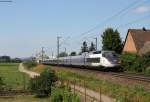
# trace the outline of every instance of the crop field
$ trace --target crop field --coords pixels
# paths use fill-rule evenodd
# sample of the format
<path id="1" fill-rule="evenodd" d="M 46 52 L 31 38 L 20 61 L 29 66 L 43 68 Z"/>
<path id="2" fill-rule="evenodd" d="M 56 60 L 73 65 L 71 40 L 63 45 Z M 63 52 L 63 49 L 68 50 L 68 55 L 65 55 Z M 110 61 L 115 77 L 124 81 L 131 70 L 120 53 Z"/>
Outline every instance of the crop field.
<path id="1" fill-rule="evenodd" d="M 0 102 L 50 102 L 50 98 L 37 98 L 31 95 L 29 96 L 18 96 L 11 98 L 0 98 Z"/>
<path id="2" fill-rule="evenodd" d="M 22 89 L 20 90 L 24 89 L 24 85 L 27 89 L 28 86 L 27 86 L 29 82 L 29 76 L 23 73 L 19 72 L 18 68 L 19 64 L 20 63 L 0 63 L 0 78 L 1 76 L 4 82 L 7 86 L 7 88 L 16 89 L 18 90 Z M 33 95 L 15 95 L 17 96 L 7 97 L 0 97 L 0 102 L 50 102 L 50 98 L 49 97 L 47 98 L 38 98 Z"/>
<path id="3" fill-rule="evenodd" d="M 10 88 L 15 89 L 21 89 L 25 87 L 23 86 L 26 86 L 28 82 L 29 78 L 27 75 L 20 72 L 19 73 L 18 66 L 20 64 L 16 63 L 0 63 L 0 77 L 2 77 L 2 80 L 3 78 L 5 84 Z"/>

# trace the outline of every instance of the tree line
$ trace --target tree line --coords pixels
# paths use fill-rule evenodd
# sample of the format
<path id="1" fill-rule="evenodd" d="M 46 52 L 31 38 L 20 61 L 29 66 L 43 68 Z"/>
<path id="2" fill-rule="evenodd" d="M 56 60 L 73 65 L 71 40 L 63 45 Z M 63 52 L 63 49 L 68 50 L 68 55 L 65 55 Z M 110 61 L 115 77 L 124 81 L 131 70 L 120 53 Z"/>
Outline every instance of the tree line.
<path id="1" fill-rule="evenodd" d="M 9 56 L 0 56 L 0 63 L 8 63 L 12 62 L 13 63 L 19 63 L 23 61 L 19 58 L 12 58 Z"/>

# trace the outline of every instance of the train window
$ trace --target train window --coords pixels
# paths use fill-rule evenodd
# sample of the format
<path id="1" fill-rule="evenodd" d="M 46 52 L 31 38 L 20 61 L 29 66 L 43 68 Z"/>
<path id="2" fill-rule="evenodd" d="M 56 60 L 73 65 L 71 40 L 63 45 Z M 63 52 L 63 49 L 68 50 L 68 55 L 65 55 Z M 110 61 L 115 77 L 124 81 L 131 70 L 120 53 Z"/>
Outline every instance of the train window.
<path id="1" fill-rule="evenodd" d="M 93 54 L 100 54 L 102 52 L 100 51 L 97 51 L 93 52 Z"/>
<path id="2" fill-rule="evenodd" d="M 102 56 L 107 58 L 110 57 L 117 57 L 117 54 L 113 52 L 104 52 L 102 55 Z"/>
<path id="3" fill-rule="evenodd" d="M 87 58 L 87 60 L 86 58 L 87 62 L 95 63 L 99 63 L 100 62 L 100 58 Z"/>

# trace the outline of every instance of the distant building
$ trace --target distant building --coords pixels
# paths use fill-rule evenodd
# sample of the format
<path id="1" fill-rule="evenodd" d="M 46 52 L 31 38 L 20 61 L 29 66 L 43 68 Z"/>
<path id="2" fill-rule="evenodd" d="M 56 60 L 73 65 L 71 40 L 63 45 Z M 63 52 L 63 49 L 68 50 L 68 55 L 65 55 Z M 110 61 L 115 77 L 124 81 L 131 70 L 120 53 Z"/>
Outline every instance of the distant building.
<path id="1" fill-rule="evenodd" d="M 145 53 L 150 52 L 150 30 L 144 28 L 142 29 L 130 29 L 128 30 L 126 38 L 124 43 L 123 52 L 137 53 L 137 54 L 141 55 Z"/>

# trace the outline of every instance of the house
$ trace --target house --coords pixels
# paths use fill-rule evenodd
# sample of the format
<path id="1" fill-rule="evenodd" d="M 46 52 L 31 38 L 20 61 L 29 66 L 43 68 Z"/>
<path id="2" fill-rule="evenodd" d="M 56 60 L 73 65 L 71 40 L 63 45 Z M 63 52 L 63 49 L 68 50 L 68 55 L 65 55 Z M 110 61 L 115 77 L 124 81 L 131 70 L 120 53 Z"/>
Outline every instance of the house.
<path id="1" fill-rule="evenodd" d="M 123 52 L 136 53 L 140 55 L 144 54 L 145 53 L 150 52 L 150 30 L 144 28 L 142 29 L 130 29 L 128 30 L 126 38 L 124 43 Z"/>

